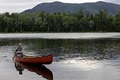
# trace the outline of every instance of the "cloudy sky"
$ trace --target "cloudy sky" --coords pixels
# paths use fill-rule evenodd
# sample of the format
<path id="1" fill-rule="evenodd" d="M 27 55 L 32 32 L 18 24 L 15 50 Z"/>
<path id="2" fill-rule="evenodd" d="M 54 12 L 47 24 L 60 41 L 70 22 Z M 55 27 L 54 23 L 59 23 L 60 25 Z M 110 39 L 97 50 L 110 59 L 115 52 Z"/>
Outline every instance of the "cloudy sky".
<path id="1" fill-rule="evenodd" d="M 38 4 L 45 2 L 62 1 L 60 2 L 71 3 L 79 3 L 92 2 L 96 2 L 100 0 L 0 0 L 0 13 L 8 12 L 12 13 L 13 12 L 19 12 L 17 13 L 24 11 L 24 10 L 32 8 Z M 120 2 L 120 0 L 101 0 L 99 1 L 103 1 L 115 3 L 119 4 Z"/>

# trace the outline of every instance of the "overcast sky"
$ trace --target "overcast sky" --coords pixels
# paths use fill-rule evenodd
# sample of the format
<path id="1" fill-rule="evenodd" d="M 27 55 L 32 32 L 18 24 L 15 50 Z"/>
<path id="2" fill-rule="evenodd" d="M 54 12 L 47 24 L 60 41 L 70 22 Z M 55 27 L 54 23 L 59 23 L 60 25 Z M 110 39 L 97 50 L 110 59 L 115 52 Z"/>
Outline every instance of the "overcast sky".
<path id="1" fill-rule="evenodd" d="M 24 10 L 32 8 L 38 4 L 45 2 L 49 2 L 58 1 L 68 3 L 79 3 L 92 2 L 96 2 L 100 0 L 1 0 L 0 1 L 0 13 L 11 12 L 9 13 L 15 12 L 19 12 L 17 13 L 24 11 Z M 111 2 L 119 4 L 120 2 L 120 0 L 101 0 L 102 1 Z"/>

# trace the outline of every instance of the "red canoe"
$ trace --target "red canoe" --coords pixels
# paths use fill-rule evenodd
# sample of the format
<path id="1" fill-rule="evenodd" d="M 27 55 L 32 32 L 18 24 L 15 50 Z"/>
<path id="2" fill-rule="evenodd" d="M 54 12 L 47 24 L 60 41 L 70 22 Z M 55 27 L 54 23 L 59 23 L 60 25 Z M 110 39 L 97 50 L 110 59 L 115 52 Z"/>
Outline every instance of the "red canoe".
<path id="1" fill-rule="evenodd" d="M 18 62 L 26 63 L 35 64 L 51 64 L 53 60 L 53 58 L 52 54 L 51 54 L 47 56 L 37 57 L 30 56 L 18 57 L 16 55 L 15 60 Z"/>

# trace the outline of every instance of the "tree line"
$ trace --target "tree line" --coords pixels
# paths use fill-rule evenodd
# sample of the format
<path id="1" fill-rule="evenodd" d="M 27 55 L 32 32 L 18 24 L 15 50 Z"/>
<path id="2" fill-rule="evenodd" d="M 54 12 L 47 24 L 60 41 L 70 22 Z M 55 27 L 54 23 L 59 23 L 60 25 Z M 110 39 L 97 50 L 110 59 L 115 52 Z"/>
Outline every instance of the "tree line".
<path id="1" fill-rule="evenodd" d="M 7 12 L 2 14 L 0 14 L 0 32 L 120 32 L 120 13 L 119 13 L 115 15 L 111 15 L 105 10 L 100 10 L 99 13 L 95 14 L 85 13 L 81 10 L 79 12 L 75 13 L 66 12 L 52 13 L 43 12 L 35 13 L 11 13 L 11 14 Z"/>

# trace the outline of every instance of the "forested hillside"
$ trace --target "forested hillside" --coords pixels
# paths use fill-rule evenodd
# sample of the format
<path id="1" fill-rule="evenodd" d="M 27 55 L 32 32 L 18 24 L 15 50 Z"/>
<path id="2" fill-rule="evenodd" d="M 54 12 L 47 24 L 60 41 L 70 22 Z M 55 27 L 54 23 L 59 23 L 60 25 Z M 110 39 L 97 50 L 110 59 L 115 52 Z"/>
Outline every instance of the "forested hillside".
<path id="1" fill-rule="evenodd" d="M 33 13 L 34 14 L 29 13 L 25 13 L 21 14 L 15 13 L 10 14 L 8 13 L 0 14 L 0 32 L 120 32 L 120 15 L 119 13 L 115 15 L 114 16 L 109 14 L 106 10 L 100 10 L 99 13 L 95 14 L 84 13 L 82 10 L 76 13 L 65 12 L 57 13 L 49 13 L 45 12 Z"/>
<path id="2" fill-rule="evenodd" d="M 120 10 L 120 5 L 106 2 L 98 1 L 99 2 L 88 3 L 84 3 L 80 4 L 79 2 L 79 4 L 73 3 L 66 3 L 58 2 L 46 3 L 42 3 L 37 5 L 31 9 L 26 10 L 22 13 L 29 13 L 44 12 L 42 11 L 52 13 L 64 12 L 68 12 L 75 13 L 81 10 L 82 8 L 83 12 L 87 13 L 88 12 L 94 14 L 98 13 L 100 9 L 101 10 L 107 10 L 109 14 L 116 15 Z"/>

